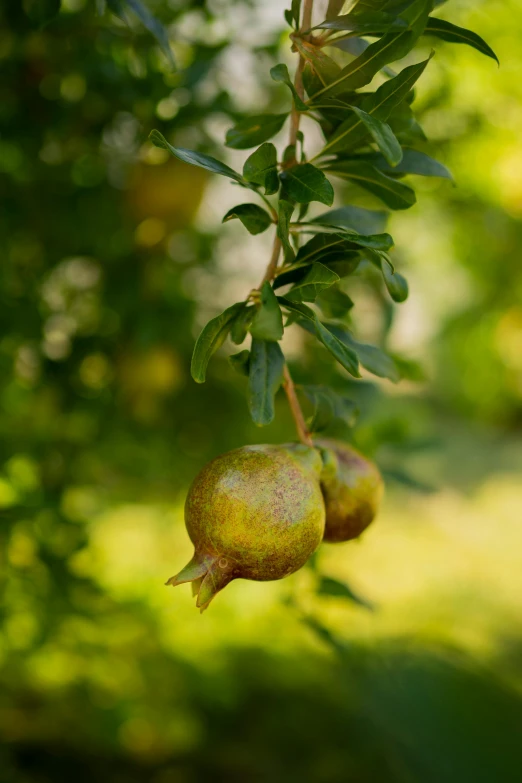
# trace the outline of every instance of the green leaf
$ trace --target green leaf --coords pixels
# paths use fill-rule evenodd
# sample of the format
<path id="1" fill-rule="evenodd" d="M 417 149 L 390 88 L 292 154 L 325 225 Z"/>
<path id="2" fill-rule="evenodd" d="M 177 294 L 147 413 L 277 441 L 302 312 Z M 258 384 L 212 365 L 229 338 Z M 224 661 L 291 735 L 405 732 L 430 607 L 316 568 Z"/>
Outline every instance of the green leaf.
<path id="1" fill-rule="evenodd" d="M 405 278 L 399 273 L 392 270 L 387 262 L 383 258 L 382 265 L 382 271 L 384 282 L 391 297 L 395 302 L 400 303 L 404 302 L 407 298 L 409 293 L 408 284 Z"/>
<path id="2" fill-rule="evenodd" d="M 448 179 L 453 181 L 452 175 L 448 168 L 438 161 L 424 153 L 410 148 L 403 149 L 403 157 L 401 162 L 392 169 L 389 169 L 385 160 L 382 156 L 371 160 L 373 165 L 394 175 L 399 174 L 412 174 L 430 177 L 439 177 Z"/>
<path id="3" fill-rule="evenodd" d="M 406 100 L 393 109 L 388 119 L 388 123 L 401 143 L 407 145 L 416 143 L 418 141 L 427 141 L 426 136 L 422 128 L 416 119 L 410 106 Z"/>
<path id="4" fill-rule="evenodd" d="M 236 149 L 247 149 L 258 145 L 268 140 L 281 130 L 288 114 L 267 114 L 251 116 L 240 121 L 232 128 L 227 131 L 226 138 L 226 146 Z"/>
<path id="5" fill-rule="evenodd" d="M 345 251 L 360 247 L 386 251 L 394 244 L 390 234 L 381 234 L 364 236 L 346 231 L 335 233 L 318 234 L 300 248 L 296 257 L 296 263 L 309 263 L 326 258 L 331 261 L 333 256 L 337 259 L 344 256 Z"/>
<path id="6" fill-rule="evenodd" d="M 389 125 L 376 117 L 354 106 L 353 105 L 352 110 L 360 119 L 390 165 L 395 166 L 401 162 L 403 155 L 402 148 Z"/>
<path id="7" fill-rule="evenodd" d="M 333 187 L 321 170 L 308 163 L 294 166 L 282 172 L 280 177 L 289 196 L 299 203 L 308 203 L 314 201 L 318 201 L 329 206 L 333 203 L 334 195 Z"/>
<path id="8" fill-rule="evenodd" d="M 244 302 L 243 308 L 234 319 L 230 333 L 230 338 L 233 343 L 237 345 L 241 344 L 245 340 L 251 323 L 256 313 L 256 308 L 253 306 L 249 306 Z"/>
<path id="9" fill-rule="evenodd" d="M 421 363 L 397 354 L 393 354 L 392 357 L 396 365 L 401 378 L 407 380 L 418 383 L 424 382 L 427 378 L 425 370 Z"/>
<path id="10" fill-rule="evenodd" d="M 327 19 L 313 29 L 325 29 L 337 31 L 350 31 L 362 35 L 382 34 L 396 30 L 401 30 L 407 28 L 407 23 L 402 19 L 391 14 L 381 11 L 373 11 L 363 13 L 355 11 L 331 19 Z"/>
<path id="11" fill-rule="evenodd" d="M 358 359 L 356 354 L 339 340 L 328 328 L 319 321 L 316 316 L 316 332 L 319 339 L 336 360 L 354 377 L 361 377 L 358 368 Z"/>
<path id="12" fill-rule="evenodd" d="M 396 272 L 390 258 L 386 252 L 367 250 L 367 257 L 373 265 L 380 269 L 386 286 L 391 297 L 394 301 L 400 303 L 406 300 L 408 296 L 408 285 L 406 279 L 400 274 Z"/>
<path id="13" fill-rule="evenodd" d="M 342 342 L 356 353 L 362 366 L 370 372 L 379 377 L 386 378 L 396 383 L 400 380 L 400 375 L 393 359 L 388 355 L 376 346 L 359 342 L 355 340 L 349 330 L 343 326 L 330 324 L 329 327 L 333 334 Z"/>
<path id="14" fill-rule="evenodd" d="M 321 432 L 337 420 L 343 421 L 349 426 L 353 426 L 356 415 L 358 411 L 355 403 L 344 395 L 340 394 L 330 387 L 322 385 L 304 385 L 299 388 L 304 394 L 313 406 L 314 410 L 309 426 L 310 432 Z"/>
<path id="15" fill-rule="evenodd" d="M 265 195 L 271 195 L 277 192 L 279 188 L 279 180 L 277 168 L 277 152 L 275 146 L 269 142 L 265 142 L 258 149 L 249 156 L 245 162 L 243 169 L 243 177 L 247 182 L 265 187 Z"/>
<path id="16" fill-rule="evenodd" d="M 295 38 L 294 44 L 299 53 L 307 62 L 307 66 L 311 71 L 304 79 L 304 85 L 307 92 L 312 84 L 317 84 L 318 89 L 325 87 L 337 78 L 341 71 L 340 66 L 319 48 L 299 38 Z"/>
<path id="17" fill-rule="evenodd" d="M 322 577 L 319 583 L 317 590 L 318 595 L 335 597 L 344 599 L 357 604 L 371 611 L 375 608 L 373 604 L 366 599 L 357 594 L 345 583 L 329 577 Z"/>
<path id="18" fill-rule="evenodd" d="M 210 156 L 180 147 L 175 147 L 168 143 L 162 134 L 158 130 L 153 130 L 149 136 L 150 141 L 156 146 L 167 150 L 175 157 L 187 163 L 207 170 L 213 173 L 217 173 L 244 184 L 243 177 L 225 164 Z"/>
<path id="19" fill-rule="evenodd" d="M 399 15 L 409 24 L 407 29 L 397 33 L 389 33 L 371 45 L 358 57 L 341 70 L 337 78 L 328 85 L 317 92 L 313 97 L 315 102 L 320 95 L 324 97 L 355 90 L 367 84 L 372 80 L 376 73 L 389 63 L 402 58 L 411 50 L 416 41 L 423 31 L 431 8 L 431 0 L 413 0 L 405 11 Z"/>
<path id="20" fill-rule="evenodd" d="M 493 59 L 499 64 L 499 60 L 495 53 L 487 43 L 477 34 L 469 30 L 457 26 L 447 21 L 437 18 L 429 17 L 424 34 L 436 37 L 446 42 L 466 44 L 487 56 Z"/>
<path id="21" fill-rule="evenodd" d="M 384 121 L 388 119 L 392 110 L 402 102 L 410 94 L 413 87 L 425 70 L 433 55 L 429 55 L 431 56 L 425 60 L 406 67 L 398 74 L 384 83 L 373 93 L 368 94 L 361 103 L 361 108 L 372 115 Z"/>
<path id="22" fill-rule="evenodd" d="M 310 98 L 320 91 L 324 85 L 317 73 L 311 66 L 310 62 L 306 62 L 302 75 L 303 85 L 306 93 Z"/>
<path id="23" fill-rule="evenodd" d="M 293 302 L 283 297 L 278 297 L 279 303 L 292 313 L 305 319 L 304 323 L 299 320 L 300 325 L 307 329 L 307 322 L 311 322 L 314 328 L 315 335 L 340 364 L 354 377 L 360 377 L 357 355 L 351 349 L 346 346 L 323 324 L 319 320 L 317 316 L 311 308 L 301 303 Z"/>
<path id="24" fill-rule="evenodd" d="M 329 0 L 326 15 L 326 19 L 331 19 L 337 17 L 340 13 L 345 3 L 345 0 Z"/>
<path id="25" fill-rule="evenodd" d="M 264 209 L 257 205 L 252 203 L 248 203 L 238 205 L 228 211 L 224 217 L 222 222 L 226 222 L 238 218 L 251 234 L 256 235 L 263 232 L 271 225 L 272 221 L 271 217 Z"/>
<path id="26" fill-rule="evenodd" d="M 412 88 L 427 66 L 430 58 L 424 61 L 405 68 L 396 76 L 383 84 L 373 93 L 368 94 L 361 103 L 361 109 L 367 113 L 383 121 L 387 120 L 392 110 L 402 102 L 410 92 Z M 339 151 L 357 147 L 368 137 L 368 130 L 356 114 L 352 114 L 336 130 L 320 153 L 321 156 Z"/>
<path id="27" fill-rule="evenodd" d="M 233 355 L 229 356 L 229 361 L 234 370 L 240 374 L 249 377 L 250 351 L 245 349 Z"/>
<path id="28" fill-rule="evenodd" d="M 289 230 L 290 222 L 294 209 L 294 204 L 281 198 L 279 204 L 277 234 L 281 241 L 283 246 L 285 261 L 290 262 L 294 259 L 295 253 L 289 241 Z"/>
<path id="29" fill-rule="evenodd" d="M 359 161 L 342 161 L 330 164 L 326 169 L 332 174 L 341 178 L 351 181 L 372 193 L 392 209 L 397 210 L 407 209 L 416 203 L 416 196 L 412 188 L 388 176 L 368 163 Z"/>
<path id="30" fill-rule="evenodd" d="M 298 28 L 299 30 L 300 20 L 301 4 L 301 0 L 292 0 L 291 7 L 291 13 L 294 23 L 296 31 Z"/>
<path id="31" fill-rule="evenodd" d="M 299 95 L 290 77 L 287 65 L 285 64 L 279 64 L 270 69 L 270 73 L 271 77 L 274 81 L 283 83 L 288 86 L 293 96 L 294 104 L 297 111 L 301 112 L 308 111 L 308 106 L 303 101 Z"/>
<path id="32" fill-rule="evenodd" d="M 298 302 L 314 302 L 319 293 L 339 281 L 339 276 L 335 273 L 320 263 L 313 263 L 302 280 L 295 284 L 293 288 L 286 294 L 286 298 L 291 301 Z"/>
<path id="33" fill-rule="evenodd" d="M 271 423 L 274 417 L 274 397 L 282 382 L 285 358 L 277 342 L 265 342 L 261 340 L 253 339 L 250 353 L 249 372 L 249 406 L 251 417 L 256 425 L 261 426 Z"/>
<path id="34" fill-rule="evenodd" d="M 209 360 L 212 355 L 223 343 L 231 329 L 233 321 L 238 314 L 244 307 L 244 303 L 236 303 L 214 318 L 206 324 L 199 336 L 194 347 L 191 365 L 191 374 L 193 378 L 197 383 L 201 383 L 205 382 L 207 365 Z"/>
<path id="35" fill-rule="evenodd" d="M 321 292 L 317 298 L 316 302 L 327 317 L 338 318 L 343 318 L 352 308 L 354 303 L 347 294 L 335 285 Z"/>
<path id="36" fill-rule="evenodd" d="M 373 211 L 351 205 L 328 211 L 322 214 L 310 221 L 312 224 L 327 225 L 350 229 L 362 235 L 376 234 L 382 232 L 386 224 L 387 218 L 387 213 L 383 211 Z"/>
<path id="37" fill-rule="evenodd" d="M 125 4 L 130 7 L 145 27 L 154 37 L 173 68 L 175 66 L 174 57 L 170 45 L 167 32 L 164 26 L 155 18 L 146 5 L 139 0 L 124 0 Z"/>
<path id="38" fill-rule="evenodd" d="M 255 315 L 250 326 L 250 332 L 255 339 L 265 341 L 272 341 L 276 342 L 282 338 L 283 334 L 283 324 L 282 315 L 279 304 L 270 283 L 265 282 L 261 290 L 261 301 L 260 306 Z"/>

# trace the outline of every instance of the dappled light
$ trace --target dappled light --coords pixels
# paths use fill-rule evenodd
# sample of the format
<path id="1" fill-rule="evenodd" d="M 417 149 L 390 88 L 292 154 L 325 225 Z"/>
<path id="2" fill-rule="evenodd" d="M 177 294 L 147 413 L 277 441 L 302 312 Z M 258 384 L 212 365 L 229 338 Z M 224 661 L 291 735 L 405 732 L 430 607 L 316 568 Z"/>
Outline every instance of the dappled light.
<path id="1" fill-rule="evenodd" d="M 353 174 L 336 181 L 334 210 L 356 202 L 366 238 L 393 235 L 395 272 L 364 260 L 360 244 L 345 248 L 351 274 L 320 307 L 332 320 L 350 311 L 341 364 L 335 364 L 327 334 L 319 345 L 300 293 L 286 301 L 283 349 L 300 397 L 305 424 L 325 437 L 349 441 L 379 467 L 386 486 L 381 506 L 378 477 L 369 519 L 342 543 L 323 543 L 307 564 L 283 562 L 289 577 L 267 582 L 234 578 L 200 615 L 190 585 L 165 586 L 192 558 L 194 549 L 185 527 L 185 500 L 192 481 L 215 456 L 246 445 L 295 442 L 295 425 L 278 378 L 257 408 L 246 380 L 249 358 L 229 342 L 190 368 L 194 342 L 206 323 L 256 289 L 240 326 L 277 347 L 284 328 L 274 289 L 257 291 L 271 252 L 273 216 L 264 208 L 237 210 L 239 184 L 172 156 L 164 144 L 214 157 L 240 172 L 261 131 L 241 118 L 271 113 L 273 140 L 282 151 L 288 136 L 287 114 L 296 99 L 281 64 L 296 69 L 283 2 L 142 0 L 155 17 L 118 18 L 118 2 L 85 0 L 6 3 L 0 11 L 1 332 L 0 337 L 0 779 L 9 783 L 197 783 L 211 779 L 245 783 L 514 783 L 520 779 L 522 704 L 522 153 L 520 148 L 522 8 L 519 3 L 452 0 L 434 13 L 482 36 L 501 61 L 498 68 L 490 51 L 423 36 L 400 67 L 428 62 L 415 90 L 416 117 L 429 139 L 418 146 L 442 165 L 430 177 L 391 178 L 399 204 L 384 228 L 382 191 L 361 190 Z M 319 195 L 307 219 L 323 214 L 334 198 L 326 178 L 303 174 Z M 317 156 L 328 138 L 310 116 L 302 116 L 309 158 Z M 379 125 L 372 154 L 400 154 Z M 315 537 L 300 559 L 305 561 L 324 531 L 324 514 L 309 523 Z M 295 508 L 309 487 L 287 482 Z M 263 307 L 279 313 L 271 323 L 256 318 Z M 322 21 L 327 3 L 316 2 L 314 22 Z M 400 200 L 410 198 L 414 183 L 418 202 L 406 210 Z M 287 190 L 306 202 L 300 180 Z M 375 74 L 372 91 L 394 75 Z M 362 375 L 349 359 L 359 349 Z M 353 57 L 339 45 L 334 57 Z M 325 276 L 306 285 L 331 285 Z"/>

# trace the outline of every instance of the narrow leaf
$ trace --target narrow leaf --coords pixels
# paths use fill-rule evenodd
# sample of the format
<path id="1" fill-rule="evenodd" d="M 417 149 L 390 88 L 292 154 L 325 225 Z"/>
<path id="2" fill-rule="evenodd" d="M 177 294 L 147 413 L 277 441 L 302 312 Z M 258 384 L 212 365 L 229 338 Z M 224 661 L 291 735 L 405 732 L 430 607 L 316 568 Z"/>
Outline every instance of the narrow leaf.
<path id="1" fill-rule="evenodd" d="M 206 324 L 199 336 L 194 347 L 191 365 L 191 374 L 193 378 L 197 383 L 201 383 L 205 382 L 207 365 L 209 360 L 212 355 L 223 343 L 231 328 L 233 322 L 238 313 L 244 308 L 244 303 L 236 303 L 217 316 Z"/>
<path id="2" fill-rule="evenodd" d="M 424 61 L 405 68 L 396 76 L 386 82 L 374 92 L 366 96 L 361 104 L 361 109 L 372 116 L 383 121 L 387 120 L 392 110 L 403 101 L 410 92 L 412 88 L 425 69 L 430 59 Z M 361 118 L 354 113 L 343 122 L 331 137 L 319 155 L 332 154 L 338 151 L 351 149 L 360 145 L 368 135 L 368 131 Z"/>
<path id="3" fill-rule="evenodd" d="M 431 17 L 428 20 L 424 34 L 436 37 L 446 42 L 466 44 L 468 45 L 499 63 L 498 57 L 488 44 L 477 34 L 469 30 L 462 28 L 442 19 Z"/>
<path id="4" fill-rule="evenodd" d="M 252 236 L 263 232 L 271 225 L 272 221 L 271 217 L 264 209 L 257 205 L 252 203 L 247 203 L 238 205 L 228 211 L 224 217 L 222 222 L 227 222 L 233 219 L 239 219 Z"/>
<path id="5" fill-rule="evenodd" d="M 338 233 L 318 234 L 301 247 L 296 257 L 296 263 L 310 263 L 327 257 L 330 262 L 333 255 L 336 259 L 344 256 L 345 252 L 358 247 L 370 248 L 377 250 L 388 250 L 393 244 L 393 240 L 389 234 L 368 235 L 364 236 L 345 230 Z"/>
<path id="6" fill-rule="evenodd" d="M 293 261 L 295 254 L 289 240 L 289 230 L 290 222 L 294 209 L 294 204 L 281 198 L 279 204 L 277 234 L 282 243 L 285 257 L 285 261 L 289 262 Z"/>
<path id="7" fill-rule="evenodd" d="M 376 117 L 354 106 L 352 110 L 360 119 L 390 165 L 395 166 L 401 162 L 403 155 L 401 146 L 389 125 Z"/>
<path id="8" fill-rule="evenodd" d="M 332 174 L 355 183 L 372 193 L 385 203 L 390 208 L 396 210 L 406 209 L 412 206 L 416 201 L 415 193 L 412 188 L 388 176 L 368 163 L 359 161 L 344 161 L 330 164 L 326 169 Z"/>
<path id="9" fill-rule="evenodd" d="M 340 13 L 345 3 L 345 0 L 329 0 L 327 8 L 326 17 L 327 19 L 331 19 L 337 17 Z"/>
<path id="10" fill-rule="evenodd" d="M 441 163 L 425 153 L 409 148 L 403 150 L 403 157 L 401 162 L 391 170 L 383 157 L 376 157 L 371 164 L 393 175 L 400 174 L 412 174 L 430 177 L 439 177 L 448 179 L 453 181 L 452 175 L 448 168 Z"/>
<path id="11" fill-rule="evenodd" d="M 294 23 L 296 31 L 298 28 L 299 30 L 300 20 L 301 4 L 301 0 L 292 0 L 291 7 L 291 13 Z"/>
<path id="12" fill-rule="evenodd" d="M 279 64 L 270 69 L 270 75 L 274 81 L 283 83 L 288 86 L 293 96 L 294 104 L 297 111 L 301 112 L 308 111 L 308 106 L 303 101 L 299 95 L 290 77 L 287 65 L 285 64 Z"/>
<path id="13" fill-rule="evenodd" d="M 271 423 L 274 417 L 274 397 L 282 382 L 285 360 L 278 343 L 253 339 L 251 348 L 249 366 L 249 406 L 251 417 L 256 425 L 261 426 Z"/>
<path id="14" fill-rule="evenodd" d="M 386 224 L 387 218 L 387 213 L 383 211 L 373 211 L 351 205 L 328 211 L 322 214 L 313 219 L 311 223 L 334 226 L 353 230 L 362 235 L 368 235 L 382 232 Z"/>
<path id="15" fill-rule="evenodd" d="M 342 342 L 356 353 L 362 366 L 370 372 L 379 377 L 386 378 L 396 383 L 400 380 L 400 375 L 393 359 L 388 355 L 376 346 L 359 342 L 355 340 L 349 330 L 343 326 L 330 324 L 329 327 L 333 334 Z"/>
<path id="16" fill-rule="evenodd" d="M 317 29 L 325 29 L 337 31 L 352 31 L 361 35 L 370 35 L 374 34 L 378 35 L 397 30 L 401 30 L 407 28 L 407 23 L 402 19 L 391 14 L 381 11 L 372 11 L 364 13 L 355 11 L 329 19 L 316 26 Z"/>
<path id="17" fill-rule="evenodd" d="M 360 377 L 357 355 L 351 349 L 346 346 L 323 324 L 319 320 L 317 316 L 311 308 L 301 303 L 293 302 L 283 297 L 279 297 L 279 303 L 291 312 L 305 319 L 303 323 L 299 321 L 300 325 L 307 329 L 307 322 L 311 322 L 314 328 L 315 335 L 319 340 L 342 366 L 354 377 Z"/>
<path id="18" fill-rule="evenodd" d="M 145 27 L 155 38 L 163 52 L 169 61 L 172 67 L 175 67 L 174 57 L 170 45 L 167 32 L 164 26 L 155 18 L 146 5 L 139 0 L 125 0 L 126 5 L 130 7 Z"/>
<path id="19" fill-rule="evenodd" d="M 168 150 L 175 157 L 189 164 L 203 168 L 213 173 L 217 173 L 244 184 L 243 177 L 225 164 L 210 156 L 180 147 L 175 147 L 168 143 L 161 133 L 157 130 L 153 130 L 148 137 L 155 146 Z"/>
<path id="20" fill-rule="evenodd" d="M 288 115 L 286 114 L 265 114 L 248 117 L 240 121 L 232 128 L 227 131 L 226 138 L 226 146 L 236 149 L 247 149 L 258 145 L 268 140 L 280 131 Z"/>
<path id="21" fill-rule="evenodd" d="M 423 33 L 431 6 L 431 0 L 413 0 L 405 11 L 399 15 L 408 23 L 407 29 L 397 33 L 389 33 L 371 45 L 358 57 L 341 71 L 336 79 L 313 96 L 315 101 L 320 95 L 324 97 L 355 90 L 369 83 L 380 69 L 389 63 L 402 58 L 411 50 L 417 39 Z"/>
<path id="22" fill-rule="evenodd" d="M 341 67 L 331 58 L 327 55 L 319 48 L 301 39 L 295 38 L 294 44 L 301 56 L 306 60 L 311 72 L 304 83 L 305 88 L 308 89 L 312 83 L 317 83 L 319 89 L 326 87 L 332 82 L 336 80 L 341 72 Z"/>

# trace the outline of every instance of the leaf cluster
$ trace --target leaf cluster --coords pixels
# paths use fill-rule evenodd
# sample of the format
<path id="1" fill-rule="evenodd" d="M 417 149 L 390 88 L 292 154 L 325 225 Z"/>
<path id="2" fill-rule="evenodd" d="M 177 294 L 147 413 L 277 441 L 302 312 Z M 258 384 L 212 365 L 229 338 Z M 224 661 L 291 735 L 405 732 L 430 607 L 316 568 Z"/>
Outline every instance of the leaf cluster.
<path id="1" fill-rule="evenodd" d="M 240 150 L 253 149 L 240 173 L 213 157 L 172 145 L 156 130 L 150 140 L 181 160 L 226 177 L 257 196 L 261 203 L 244 202 L 229 210 L 222 220 L 238 219 L 252 235 L 274 228 L 284 256 L 273 277 L 244 301 L 233 305 L 206 325 L 195 345 L 191 371 L 195 381 L 203 383 L 209 358 L 228 336 L 238 345 L 250 334 L 251 348 L 234 355 L 230 361 L 239 372 L 248 375 L 248 399 L 253 422 L 267 425 L 274 417 L 274 396 L 282 382 L 284 359 L 279 343 L 286 328 L 296 324 L 316 339 L 351 377 L 361 378 L 360 368 L 396 383 L 400 377 L 399 365 L 379 347 L 362 343 L 354 336 L 351 321 L 353 302 L 347 291 L 351 277 L 361 268 L 376 268 L 392 301 L 399 303 L 408 298 L 407 280 L 395 268 L 390 254 L 393 238 L 383 231 L 388 211 L 410 209 L 417 201 L 410 175 L 452 179 L 447 168 L 418 147 L 427 140 L 412 111 L 415 86 L 432 57 L 401 67 L 400 63 L 424 36 L 467 45 L 496 60 L 495 54 L 479 36 L 431 14 L 439 4 L 432 0 L 358 0 L 347 14 L 340 14 L 341 3 L 330 3 L 326 19 L 310 31 L 299 29 L 300 3 L 294 2 L 285 17 L 294 31 L 291 36 L 302 63 L 303 92 L 296 88 L 284 63 L 271 68 L 272 79 L 288 88 L 288 112 L 241 117 L 226 135 L 226 146 Z M 272 140 L 295 113 L 308 115 L 319 125 L 324 142 L 312 159 L 306 157 L 303 133 L 280 156 Z M 353 412 L 330 391 L 317 387 L 307 394 L 315 407 L 311 427 L 319 429 L 337 415 L 349 419 Z M 310 203 L 333 206 L 335 193 L 332 181 L 345 180 L 376 203 L 377 209 L 345 204 L 308 218 Z"/>

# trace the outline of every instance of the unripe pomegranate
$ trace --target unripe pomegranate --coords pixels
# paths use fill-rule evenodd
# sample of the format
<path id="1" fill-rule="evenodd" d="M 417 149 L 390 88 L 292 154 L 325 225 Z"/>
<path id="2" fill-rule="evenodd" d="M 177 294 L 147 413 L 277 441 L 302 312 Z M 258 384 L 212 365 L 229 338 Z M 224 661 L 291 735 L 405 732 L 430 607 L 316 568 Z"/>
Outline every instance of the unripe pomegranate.
<path id="1" fill-rule="evenodd" d="M 343 542 L 356 538 L 365 530 L 375 517 L 383 494 L 384 486 L 381 475 L 376 465 L 349 445 L 335 440 L 319 440 L 316 445 L 322 450 L 324 465 L 321 482 L 326 511 L 326 519 L 324 540 L 328 542 Z"/>
<path id="2" fill-rule="evenodd" d="M 319 482 L 322 466 L 320 452 L 307 446 L 295 445 L 290 448 L 283 445 L 257 445 L 242 447 L 219 456 L 204 467 L 190 487 L 185 504 L 185 519 L 187 530 L 195 549 L 193 560 L 178 574 L 166 583 L 173 586 L 190 581 L 197 596 L 197 606 L 203 611 L 217 593 L 235 578 L 263 581 L 280 579 L 298 570 L 318 547 L 323 537 L 325 520 L 325 507 Z"/>

